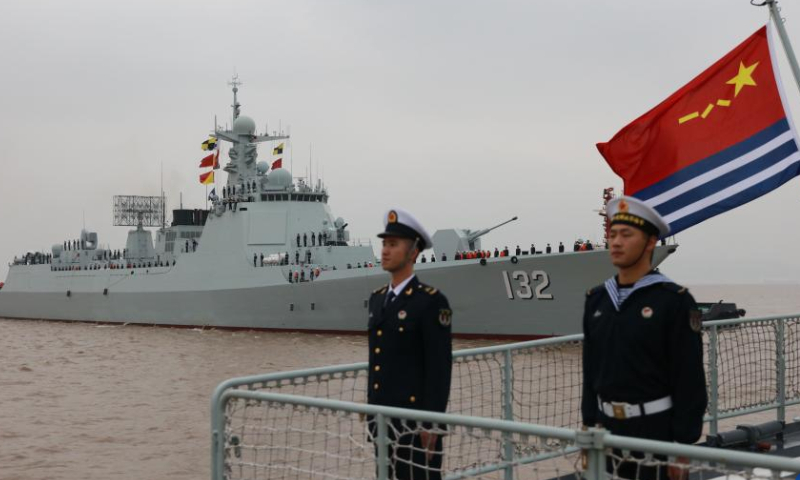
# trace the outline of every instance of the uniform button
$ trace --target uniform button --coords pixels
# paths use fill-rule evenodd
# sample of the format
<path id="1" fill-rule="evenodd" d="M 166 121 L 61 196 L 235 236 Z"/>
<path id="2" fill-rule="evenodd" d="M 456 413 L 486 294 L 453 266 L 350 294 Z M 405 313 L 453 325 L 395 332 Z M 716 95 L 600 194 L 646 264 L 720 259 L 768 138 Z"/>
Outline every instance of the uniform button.
<path id="1" fill-rule="evenodd" d="M 373 385 L 374 389 L 374 390 L 378 390 L 379 389 L 379 385 L 380 384 L 376 383 Z"/>
<path id="2" fill-rule="evenodd" d="M 376 365 L 374 368 L 374 371 L 378 372 L 378 370 L 379 372 L 381 368 L 380 365 Z"/>
<path id="3" fill-rule="evenodd" d="M 378 330 L 377 332 L 377 336 L 382 336 L 382 330 Z"/>
<path id="4" fill-rule="evenodd" d="M 399 332 L 402 332 L 400 333 L 404 332 L 404 327 L 399 327 Z"/>
<path id="5" fill-rule="evenodd" d="M 376 354 L 380 354 L 381 349 L 378 347 L 377 346 L 374 350 L 375 355 Z"/>
<path id="6" fill-rule="evenodd" d="M 410 402 L 413 403 L 415 403 L 416 399 L 415 396 L 411 396 L 410 398 Z"/>

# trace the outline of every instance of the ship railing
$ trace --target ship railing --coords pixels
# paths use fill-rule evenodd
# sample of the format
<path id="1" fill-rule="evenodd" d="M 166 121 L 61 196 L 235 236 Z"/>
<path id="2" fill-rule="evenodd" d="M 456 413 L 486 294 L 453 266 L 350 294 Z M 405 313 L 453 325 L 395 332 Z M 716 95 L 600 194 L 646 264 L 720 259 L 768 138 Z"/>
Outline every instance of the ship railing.
<path id="1" fill-rule="evenodd" d="M 580 427 L 580 400 L 582 388 L 581 334 L 539 340 L 454 351 L 452 385 L 448 410 L 449 414 L 574 429 Z M 704 322 L 703 335 L 709 404 L 706 416 L 708 434 L 717 434 L 721 420 L 771 410 L 776 410 L 776 420 L 785 421 L 787 406 L 800 404 L 800 314 L 783 316 Z M 225 425 L 230 421 L 224 399 L 229 392 L 269 393 L 362 404 L 366 401 L 367 362 L 332 366 L 230 379 L 219 385 L 212 400 L 212 456 L 216 459 L 230 444 Z"/>
<path id="2" fill-rule="evenodd" d="M 634 480 L 678 478 L 666 473 L 674 468 L 699 479 L 776 479 L 795 476 L 800 470 L 800 460 L 783 457 L 618 436 L 598 428 L 579 430 L 480 417 L 411 410 L 321 398 L 232 389 L 224 392 L 218 399 L 220 408 L 224 409 L 225 419 L 219 430 L 220 447 L 212 461 L 212 480 L 263 479 L 378 479 L 409 478 L 408 471 L 416 478 L 428 478 L 429 473 L 447 480 L 474 478 L 589 480 L 627 478 Z M 418 440 L 423 429 L 443 438 L 435 448 L 443 456 L 430 456 Z"/>
<path id="3" fill-rule="evenodd" d="M 355 239 L 351 239 L 348 243 L 349 246 L 355 247 L 368 246 L 372 247 L 372 239 L 370 238 L 357 238 Z"/>

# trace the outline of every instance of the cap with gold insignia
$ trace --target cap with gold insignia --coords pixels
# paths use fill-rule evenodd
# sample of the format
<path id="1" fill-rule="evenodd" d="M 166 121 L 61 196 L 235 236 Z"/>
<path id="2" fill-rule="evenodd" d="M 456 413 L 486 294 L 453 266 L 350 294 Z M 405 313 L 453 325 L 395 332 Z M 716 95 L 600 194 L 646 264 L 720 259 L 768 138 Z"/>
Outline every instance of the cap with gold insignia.
<path id="1" fill-rule="evenodd" d="M 433 247 L 431 238 L 427 232 L 417 220 L 409 213 L 401 209 L 396 208 L 388 211 L 384 216 L 384 231 L 376 235 L 380 238 L 393 237 L 409 238 L 407 239 L 418 240 L 418 244 L 420 251 Z"/>
<path id="2" fill-rule="evenodd" d="M 657 235 L 660 239 L 669 235 L 670 227 L 660 214 L 653 208 L 636 198 L 628 196 L 622 196 L 612 199 L 607 206 L 607 215 L 611 225 L 620 224 L 630 225 L 643 231 L 648 234 Z"/>

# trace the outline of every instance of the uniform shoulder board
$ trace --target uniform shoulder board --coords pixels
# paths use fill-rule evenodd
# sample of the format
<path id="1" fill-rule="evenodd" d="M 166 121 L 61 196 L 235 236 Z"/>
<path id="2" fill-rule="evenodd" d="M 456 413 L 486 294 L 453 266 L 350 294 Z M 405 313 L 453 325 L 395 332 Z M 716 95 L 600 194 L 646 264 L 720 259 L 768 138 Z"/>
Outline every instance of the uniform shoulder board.
<path id="1" fill-rule="evenodd" d="M 421 283 L 417 287 L 420 288 L 425 292 L 432 296 L 437 294 L 439 291 L 437 288 Z"/>
<path id="2" fill-rule="evenodd" d="M 388 287 L 384 286 L 373 291 L 373 294 L 383 294 L 386 292 L 387 288 Z"/>
<path id="3" fill-rule="evenodd" d="M 589 289 L 586 294 L 587 298 L 588 297 L 604 289 L 604 284 L 600 284 L 602 285 L 599 285 Z"/>
<path id="4" fill-rule="evenodd" d="M 660 284 L 666 289 L 679 294 L 684 294 L 688 292 L 687 288 L 677 284 L 669 282 L 667 282 Z"/>

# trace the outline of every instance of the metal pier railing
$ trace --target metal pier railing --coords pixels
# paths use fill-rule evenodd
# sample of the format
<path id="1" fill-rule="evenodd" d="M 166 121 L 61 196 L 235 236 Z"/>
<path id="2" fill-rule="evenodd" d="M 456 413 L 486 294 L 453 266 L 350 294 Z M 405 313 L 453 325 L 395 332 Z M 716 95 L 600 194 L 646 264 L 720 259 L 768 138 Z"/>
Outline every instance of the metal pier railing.
<path id="1" fill-rule="evenodd" d="M 462 478 L 497 470 L 506 478 L 528 478 L 531 469 L 564 474 L 564 463 L 580 449 L 587 450 L 581 476 L 599 457 L 589 451 L 601 451 L 603 460 L 616 458 L 608 452 L 624 448 L 625 440 L 604 433 L 592 432 L 595 449 L 588 449 L 576 439 L 587 437 L 579 430 L 582 375 L 580 335 L 455 351 L 452 387 L 448 414 L 392 409 L 365 405 L 367 363 L 333 366 L 231 379 L 219 385 L 212 398 L 212 478 L 278 478 L 276 465 L 284 465 L 280 478 L 359 478 L 358 470 L 368 478 L 374 478 L 376 457 L 381 466 L 381 449 L 414 429 L 415 422 L 434 421 L 448 426 L 444 468 L 447 478 Z M 800 315 L 705 322 L 703 332 L 710 405 L 706 416 L 711 434 L 718 432 L 719 420 L 774 409 L 778 420 L 785 420 L 786 407 L 800 402 Z M 715 472 L 722 475 L 700 447 L 652 445 L 649 459 L 636 461 L 656 465 L 670 460 L 656 460 L 657 455 L 678 455 L 696 460 L 692 471 Z M 713 449 L 722 465 L 736 465 L 791 470 L 777 459 L 756 464 L 751 457 Z M 537 442 L 518 440 L 533 428 L 540 428 Z M 470 433 L 479 424 L 489 429 L 479 438 Z M 335 453 L 319 453 L 314 445 L 324 445 Z M 373 429 L 360 417 L 373 416 Z M 244 472 L 244 465 L 254 470 L 239 477 L 234 471 Z M 243 462 L 243 451 L 254 457 Z M 552 443 L 548 448 L 541 448 L 541 441 Z M 617 464 L 625 464 L 619 453 Z M 383 420 L 390 429 L 381 427 Z"/>

